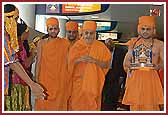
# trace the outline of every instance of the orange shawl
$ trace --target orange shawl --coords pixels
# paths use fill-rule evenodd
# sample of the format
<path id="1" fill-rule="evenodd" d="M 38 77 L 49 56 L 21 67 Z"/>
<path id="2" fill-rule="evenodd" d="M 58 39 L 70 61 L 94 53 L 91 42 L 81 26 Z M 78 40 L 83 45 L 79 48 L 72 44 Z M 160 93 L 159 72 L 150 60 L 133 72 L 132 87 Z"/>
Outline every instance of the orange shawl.
<path id="1" fill-rule="evenodd" d="M 164 87 L 164 69 L 160 69 L 162 70 L 159 70 L 159 75 L 161 82 L 163 89 Z"/>
<path id="2" fill-rule="evenodd" d="M 83 98 L 85 94 L 87 94 L 95 98 L 99 97 L 99 100 L 97 101 L 100 101 L 101 94 L 104 83 L 106 72 L 107 74 L 108 68 L 104 69 L 97 65 L 93 63 L 82 62 L 78 64 L 75 64 L 75 60 L 81 58 L 79 57 L 85 56 L 87 55 L 96 59 L 100 61 L 106 62 L 110 60 L 111 58 L 111 54 L 110 52 L 104 44 L 96 40 L 94 41 L 92 45 L 88 46 L 84 41 L 85 40 L 81 39 L 77 41 L 70 50 L 69 57 L 69 70 L 70 74 L 72 77 L 73 81 L 77 78 L 82 77 L 82 84 L 80 85 L 81 89 L 79 92 L 83 92 L 84 93 Z M 80 108 L 83 110 L 85 110 L 85 108 Z M 73 88 L 72 91 L 73 93 L 73 90 L 77 90 Z M 76 94 L 78 95 L 79 93 L 77 92 Z M 74 95 L 72 92 L 72 96 Z M 84 103 L 87 103 L 87 99 L 86 102 Z M 92 100 L 93 102 L 95 101 L 93 100 Z M 79 101 L 78 101 L 79 103 L 81 102 Z"/>
<path id="3" fill-rule="evenodd" d="M 39 71 L 39 80 L 40 84 L 42 84 L 46 90 L 46 92 L 48 95 L 47 100 L 45 100 L 37 99 L 35 103 L 35 110 L 58 110 L 67 110 L 67 101 L 68 95 L 66 92 L 69 82 L 67 66 L 67 53 L 69 44 L 66 39 L 58 38 L 49 41 L 45 44 L 44 44 L 42 48 L 42 52 L 40 64 L 41 64 L 41 68 Z"/>

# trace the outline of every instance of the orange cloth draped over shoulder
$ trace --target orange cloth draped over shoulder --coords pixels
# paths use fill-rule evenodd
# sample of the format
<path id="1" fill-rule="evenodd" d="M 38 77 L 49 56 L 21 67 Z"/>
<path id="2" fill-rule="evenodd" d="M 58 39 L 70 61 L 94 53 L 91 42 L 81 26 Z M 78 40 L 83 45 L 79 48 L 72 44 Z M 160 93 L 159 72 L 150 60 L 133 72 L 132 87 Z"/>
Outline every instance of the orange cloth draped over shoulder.
<path id="1" fill-rule="evenodd" d="M 46 92 L 48 95 L 47 99 L 36 99 L 35 102 L 35 110 L 40 111 L 62 111 L 67 110 L 67 99 L 69 94 L 67 92 L 67 88 L 69 84 L 67 61 L 67 56 L 68 48 L 69 44 L 68 41 L 62 38 L 57 38 L 50 40 L 45 44 L 42 47 L 41 62 L 40 60 L 41 67 L 39 73 L 39 82 L 46 90 Z"/>
<path id="2" fill-rule="evenodd" d="M 138 110 L 147 110 L 145 111 L 154 110 L 159 110 L 159 104 L 163 104 L 164 102 L 163 91 L 159 76 L 157 70 L 145 68 L 141 68 L 143 69 L 136 70 L 132 70 L 131 73 L 132 74 L 127 74 L 126 87 L 125 93 L 121 104 L 130 105 L 131 109 Z M 133 45 L 137 39 L 135 38 L 129 42 L 129 46 L 133 46 Z M 136 43 L 135 47 L 143 43 L 144 42 L 143 39 L 141 39 Z"/>
<path id="3" fill-rule="evenodd" d="M 75 60 L 78 59 L 83 56 L 90 56 L 100 61 L 101 61 L 105 62 L 110 60 L 111 58 L 111 54 L 110 52 L 104 44 L 99 41 L 95 40 L 92 45 L 88 46 L 85 42 L 84 39 L 80 39 L 74 44 L 70 50 L 69 57 L 69 71 L 73 81 L 70 105 L 70 110 L 84 110 L 82 111 L 89 110 L 100 110 L 101 100 L 101 94 L 104 83 L 106 72 L 107 74 L 108 69 L 103 69 L 99 66 L 93 63 L 84 62 L 78 63 L 80 64 L 75 64 Z"/>

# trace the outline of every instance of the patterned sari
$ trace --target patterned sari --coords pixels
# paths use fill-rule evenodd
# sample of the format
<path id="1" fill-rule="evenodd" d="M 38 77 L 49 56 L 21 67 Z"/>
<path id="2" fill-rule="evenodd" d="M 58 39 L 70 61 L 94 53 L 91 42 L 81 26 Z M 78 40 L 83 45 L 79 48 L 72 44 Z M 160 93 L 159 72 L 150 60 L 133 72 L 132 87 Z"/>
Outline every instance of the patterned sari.
<path id="1" fill-rule="evenodd" d="M 5 102 L 6 106 L 6 110 L 9 111 L 24 111 L 32 109 L 30 107 L 30 103 L 29 88 L 27 84 L 13 71 L 12 71 L 10 75 L 11 79 L 11 82 L 10 86 L 11 84 L 10 91 L 11 95 L 10 96 L 6 96 Z M 26 58 L 27 58 L 27 54 L 25 49 L 23 45 L 23 42 L 19 43 L 20 46 L 19 51 L 18 53 L 17 51 L 18 58 L 23 67 L 26 71 L 28 73 L 29 73 L 28 70 L 29 67 L 28 66 L 25 62 Z"/>

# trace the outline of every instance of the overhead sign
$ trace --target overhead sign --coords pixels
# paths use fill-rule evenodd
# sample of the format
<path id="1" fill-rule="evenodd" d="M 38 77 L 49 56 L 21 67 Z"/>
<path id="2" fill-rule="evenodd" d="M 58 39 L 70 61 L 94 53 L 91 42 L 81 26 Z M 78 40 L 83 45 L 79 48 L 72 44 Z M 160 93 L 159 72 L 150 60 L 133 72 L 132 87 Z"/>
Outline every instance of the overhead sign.
<path id="1" fill-rule="evenodd" d="M 46 7 L 46 13 L 60 13 L 60 7 L 59 9 L 60 5 L 58 4 L 47 4 Z"/>
<path id="2" fill-rule="evenodd" d="M 91 12 L 100 11 L 101 9 L 101 4 L 62 4 L 62 13 L 84 13 Z"/>

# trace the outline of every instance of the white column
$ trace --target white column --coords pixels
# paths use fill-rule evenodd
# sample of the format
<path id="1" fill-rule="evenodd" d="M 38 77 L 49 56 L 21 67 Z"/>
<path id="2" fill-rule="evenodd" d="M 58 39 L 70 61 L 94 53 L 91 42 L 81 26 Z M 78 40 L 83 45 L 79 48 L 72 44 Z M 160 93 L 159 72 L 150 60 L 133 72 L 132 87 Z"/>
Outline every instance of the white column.
<path id="1" fill-rule="evenodd" d="M 63 19 L 59 18 L 59 22 L 60 32 L 58 35 L 59 37 L 64 38 L 65 38 L 66 34 L 65 25 L 67 20 L 65 19 Z"/>
<path id="2" fill-rule="evenodd" d="M 14 4 L 19 10 L 19 17 L 23 19 L 29 27 L 34 28 L 35 28 L 35 4 L 20 4 L 14 3 Z"/>

